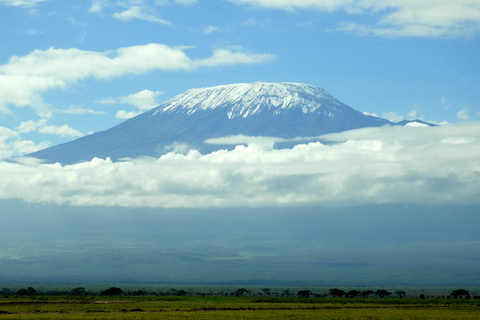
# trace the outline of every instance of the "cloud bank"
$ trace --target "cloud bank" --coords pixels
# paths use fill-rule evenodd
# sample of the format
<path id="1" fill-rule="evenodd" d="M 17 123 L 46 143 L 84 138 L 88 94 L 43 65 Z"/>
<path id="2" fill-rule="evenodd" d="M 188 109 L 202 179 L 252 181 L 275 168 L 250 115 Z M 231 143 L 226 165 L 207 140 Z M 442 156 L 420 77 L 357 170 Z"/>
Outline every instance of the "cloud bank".
<path id="1" fill-rule="evenodd" d="M 316 142 L 296 145 L 293 149 L 275 149 L 263 139 L 253 139 L 248 146 L 239 145 L 232 151 L 223 150 L 203 155 L 192 149 L 187 154 L 169 153 L 159 158 L 140 158 L 114 163 L 107 159 L 95 159 L 91 161 L 67 166 L 56 164 L 42 164 L 34 159 L 21 158 L 16 162 L 0 162 L 0 199 L 21 199 L 28 202 L 41 203 L 54 203 L 75 206 L 107 206 L 187 208 L 346 205 L 381 203 L 423 204 L 439 205 L 446 204 L 480 205 L 480 124 L 476 121 L 430 128 L 418 127 L 385 127 L 354 130 L 321 137 L 337 143 L 327 145 Z"/>

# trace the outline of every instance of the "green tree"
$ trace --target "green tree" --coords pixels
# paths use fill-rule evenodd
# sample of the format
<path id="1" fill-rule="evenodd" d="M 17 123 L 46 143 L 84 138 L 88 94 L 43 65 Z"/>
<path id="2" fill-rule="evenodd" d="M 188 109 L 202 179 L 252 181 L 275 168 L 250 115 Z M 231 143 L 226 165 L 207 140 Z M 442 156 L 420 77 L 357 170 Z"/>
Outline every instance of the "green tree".
<path id="1" fill-rule="evenodd" d="M 383 298 L 392 294 L 392 293 L 387 291 L 387 290 L 380 289 L 375 292 L 375 293 L 378 297 Z"/>
<path id="2" fill-rule="evenodd" d="M 34 295 L 36 294 L 36 290 L 32 287 L 28 287 L 27 289 L 23 288 L 20 289 L 14 294 L 19 295 Z"/>
<path id="3" fill-rule="evenodd" d="M 406 292 L 404 291 L 395 291 L 395 294 L 400 298 L 404 297 L 406 296 Z"/>
<path id="4" fill-rule="evenodd" d="M 111 287 L 111 288 L 105 290 L 101 292 L 101 295 L 113 296 L 114 295 L 119 295 L 123 294 L 123 290 L 122 290 L 119 288 L 115 287 Z"/>
<path id="5" fill-rule="evenodd" d="M 309 290 L 299 290 L 297 294 L 299 297 L 308 298 L 312 292 Z"/>
<path id="6" fill-rule="evenodd" d="M 346 295 L 346 296 L 350 298 L 354 298 L 358 296 L 361 292 L 356 290 L 351 290 L 347 292 Z"/>
<path id="7" fill-rule="evenodd" d="M 237 297 L 242 296 L 246 293 L 249 293 L 250 291 L 244 288 L 240 288 L 236 290 L 235 293 L 235 294 Z"/>
<path id="8" fill-rule="evenodd" d="M 469 291 L 468 291 L 464 289 L 456 289 L 458 290 L 454 290 L 451 292 L 451 296 L 452 296 L 456 299 L 462 299 L 464 295 L 465 296 L 469 296 L 470 295 Z"/>
<path id="9" fill-rule="evenodd" d="M 341 297 L 345 296 L 345 292 L 346 291 L 342 290 L 336 288 L 334 288 L 329 290 L 329 295 L 331 295 L 333 297 Z"/>
<path id="10" fill-rule="evenodd" d="M 176 293 L 177 296 L 185 296 L 189 293 L 188 292 L 182 289 L 180 291 L 179 289 Z"/>
<path id="11" fill-rule="evenodd" d="M 264 293 L 266 295 L 270 295 L 271 294 L 271 290 L 268 288 L 265 288 L 261 289 Z"/>
<path id="12" fill-rule="evenodd" d="M 363 291 L 359 294 L 364 298 L 365 298 L 370 295 L 374 293 L 372 290 L 366 290 L 364 291 Z"/>

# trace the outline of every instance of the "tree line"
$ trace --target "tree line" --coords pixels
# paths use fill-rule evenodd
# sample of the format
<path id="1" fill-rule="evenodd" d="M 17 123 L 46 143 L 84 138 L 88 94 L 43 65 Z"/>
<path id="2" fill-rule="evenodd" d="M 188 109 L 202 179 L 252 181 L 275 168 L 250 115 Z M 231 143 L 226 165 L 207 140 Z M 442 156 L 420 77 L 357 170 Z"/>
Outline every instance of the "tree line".
<path id="1" fill-rule="evenodd" d="M 374 297 L 383 298 L 390 297 L 405 298 L 407 294 L 405 291 L 401 290 L 390 292 L 384 289 L 359 291 L 354 289 L 347 291 L 335 288 L 329 289 L 327 294 L 314 293 L 310 290 L 300 290 L 295 293 L 288 289 L 278 292 L 274 292 L 269 288 L 264 288 L 259 291 L 255 291 L 244 288 L 239 288 L 235 291 L 227 292 L 221 291 L 217 293 L 210 292 L 202 292 L 186 291 L 182 289 L 178 290 L 173 288 L 163 292 L 150 292 L 142 290 L 130 291 L 125 291 L 117 287 L 111 287 L 99 292 L 89 292 L 83 287 L 78 287 L 74 288 L 69 291 L 56 291 L 38 292 L 32 287 L 28 287 L 17 290 L 11 290 L 8 288 L 2 288 L 1 294 L 5 297 L 14 296 L 56 295 L 66 295 L 81 296 L 92 295 L 115 296 L 123 295 L 138 296 L 148 295 L 163 296 L 185 296 L 189 295 L 206 296 L 212 296 L 219 295 L 240 297 L 245 296 L 269 296 L 292 297 L 296 296 L 301 298 L 318 297 L 351 298 L 365 298 Z M 442 296 L 442 298 L 453 299 L 480 299 L 480 296 L 471 296 L 469 291 L 464 289 L 457 289 L 451 291 L 449 296 Z M 419 299 L 426 299 L 425 294 L 420 294 Z"/>

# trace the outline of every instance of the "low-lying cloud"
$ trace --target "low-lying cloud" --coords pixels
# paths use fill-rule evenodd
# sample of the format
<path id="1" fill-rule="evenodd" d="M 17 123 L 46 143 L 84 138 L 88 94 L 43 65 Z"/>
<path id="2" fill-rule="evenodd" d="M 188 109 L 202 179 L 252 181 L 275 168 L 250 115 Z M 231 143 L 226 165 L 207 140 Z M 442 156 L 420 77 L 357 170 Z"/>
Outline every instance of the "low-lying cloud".
<path id="1" fill-rule="evenodd" d="M 192 149 L 186 155 L 172 152 L 157 158 L 138 158 L 114 163 L 107 159 L 94 159 L 88 162 L 65 166 L 58 164 L 42 164 L 32 158 L 21 158 L 16 162 L 0 162 L 0 199 L 22 199 L 27 202 L 64 204 L 74 206 L 107 206 L 185 208 L 344 205 L 383 203 L 428 204 L 480 204 L 480 122 L 471 122 L 437 127 L 387 127 L 362 129 L 321 136 L 334 144 L 324 144 L 317 142 L 297 145 L 290 149 L 275 149 L 264 139 L 252 139 L 249 145 L 237 145 L 233 151 L 222 150 L 203 155 Z"/>

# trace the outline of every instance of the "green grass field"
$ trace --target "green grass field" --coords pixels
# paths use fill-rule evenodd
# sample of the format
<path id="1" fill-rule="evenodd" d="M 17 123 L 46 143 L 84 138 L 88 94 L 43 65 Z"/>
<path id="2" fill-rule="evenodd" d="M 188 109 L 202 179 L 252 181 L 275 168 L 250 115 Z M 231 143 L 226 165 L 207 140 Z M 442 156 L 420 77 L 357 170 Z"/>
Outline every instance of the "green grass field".
<path id="1" fill-rule="evenodd" d="M 226 297 L 212 296 L 208 297 L 188 296 L 183 297 L 169 296 L 119 296 L 115 297 L 97 296 L 76 297 L 72 296 L 48 296 L 16 297 L 0 297 L 0 319 L 7 319 L 163 319 L 321 319 L 478 319 L 480 315 L 480 302 L 476 300 L 465 300 L 389 298 L 381 299 L 377 298 L 363 299 L 330 298 L 236 297 Z"/>

